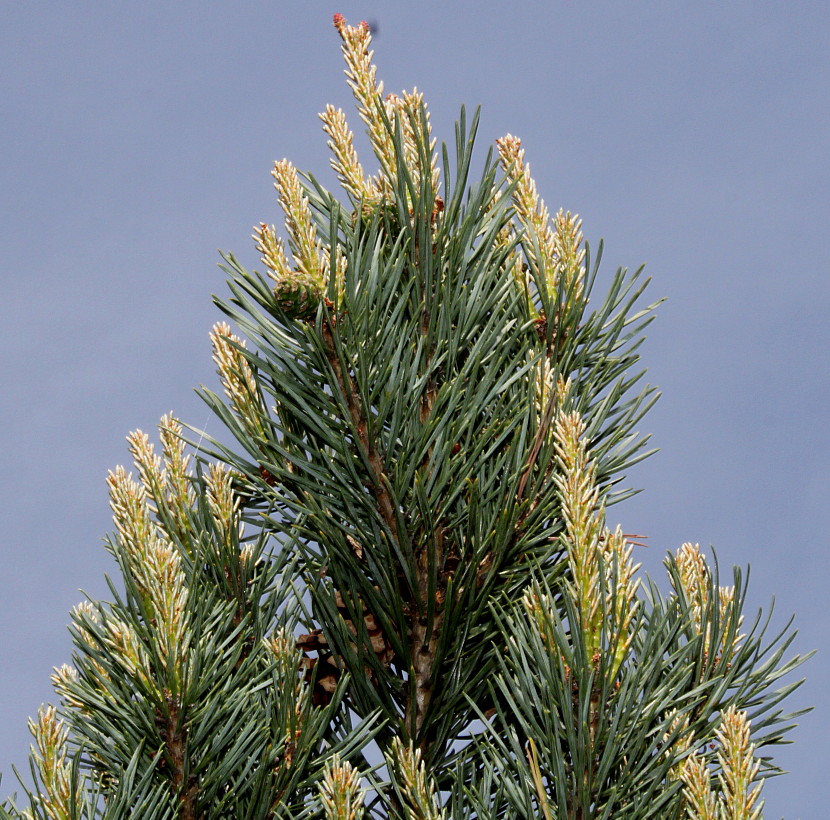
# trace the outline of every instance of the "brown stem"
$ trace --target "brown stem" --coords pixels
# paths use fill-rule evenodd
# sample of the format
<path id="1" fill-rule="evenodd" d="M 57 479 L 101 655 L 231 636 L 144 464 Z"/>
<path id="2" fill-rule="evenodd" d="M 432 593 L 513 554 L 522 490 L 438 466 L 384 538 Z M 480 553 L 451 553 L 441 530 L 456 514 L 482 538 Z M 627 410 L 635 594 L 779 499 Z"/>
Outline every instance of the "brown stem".
<path id="1" fill-rule="evenodd" d="M 198 790 L 194 777 L 186 777 L 185 763 L 187 747 L 186 739 L 187 729 L 181 725 L 179 702 L 169 691 L 165 691 L 166 705 L 166 715 L 161 718 L 161 734 L 167 750 L 167 757 L 172 773 L 172 793 L 179 797 L 180 805 L 179 820 L 196 820 L 196 798 Z"/>
<path id="2" fill-rule="evenodd" d="M 339 388 L 346 400 L 352 424 L 357 434 L 359 443 L 370 469 L 372 483 L 380 514 L 394 538 L 397 533 L 397 520 L 394 505 L 388 488 L 384 462 L 373 440 L 369 435 L 367 420 L 354 379 L 349 373 L 344 373 L 336 349 L 332 332 L 333 320 L 326 318 L 323 323 L 322 333 L 327 360 L 334 373 Z"/>
<path id="3" fill-rule="evenodd" d="M 439 594 L 437 576 L 443 563 L 444 547 L 444 529 L 438 522 L 430 538 L 422 529 L 416 556 L 416 571 L 418 600 L 413 612 L 414 618 L 410 633 L 410 654 L 415 685 L 415 697 L 408 700 L 404 719 L 406 727 L 413 730 L 413 739 L 418 738 L 418 746 L 423 753 L 427 752 L 429 744 L 427 735 L 422 732 L 433 694 L 432 683 L 438 644 L 443 624 L 443 605 L 436 598 Z M 433 378 L 429 378 L 420 403 L 419 418 L 421 424 L 425 424 L 431 415 L 437 393 Z M 431 449 L 425 457 L 420 471 L 427 472 L 432 454 Z M 426 333 L 427 321 L 424 315 L 422 330 Z M 431 609 L 433 614 L 431 620 L 427 614 Z M 436 520 L 441 517 L 436 509 Z"/>
<path id="4" fill-rule="evenodd" d="M 406 727 L 413 729 L 413 739 L 418 738 L 418 746 L 425 754 L 429 744 L 427 737 L 422 732 L 433 694 L 432 682 L 436 656 L 444 618 L 443 607 L 437 600 L 432 602 L 434 608 L 431 622 L 428 616 L 430 590 L 434 587 L 433 596 L 438 592 L 437 584 L 430 584 L 430 575 L 439 571 L 443 556 L 443 529 L 439 526 L 434 534 L 432 567 L 430 569 L 429 550 L 425 542 L 419 550 L 417 558 L 418 604 L 410 633 L 410 654 L 415 685 L 415 697 L 408 700 L 404 719 Z"/>
<path id="5" fill-rule="evenodd" d="M 543 444 L 556 410 L 556 402 L 557 398 L 555 390 L 551 390 L 546 407 L 539 424 L 529 456 L 521 477 L 517 491 L 517 502 L 521 502 L 523 498 L 525 489 L 531 473 Z"/>
<path id="6" fill-rule="evenodd" d="M 413 737 L 420 737 L 417 746 L 425 752 L 429 744 L 426 736 L 421 734 L 432 697 L 432 675 L 437 645 L 443 620 L 443 613 L 435 613 L 432 623 L 432 630 L 428 629 L 426 617 L 419 617 L 413 625 L 410 640 L 412 666 L 415 683 L 415 697 L 407 702 L 405 717 L 406 726 L 414 728 Z"/>

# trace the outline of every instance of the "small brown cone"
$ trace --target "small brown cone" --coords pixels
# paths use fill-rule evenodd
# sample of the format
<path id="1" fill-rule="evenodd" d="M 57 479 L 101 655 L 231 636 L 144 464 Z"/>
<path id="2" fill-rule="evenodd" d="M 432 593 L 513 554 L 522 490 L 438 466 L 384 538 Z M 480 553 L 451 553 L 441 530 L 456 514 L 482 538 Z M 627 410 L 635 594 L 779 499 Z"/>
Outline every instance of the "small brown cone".
<path id="1" fill-rule="evenodd" d="M 334 654 L 322 630 L 317 628 L 311 632 L 300 636 L 296 640 L 296 645 L 303 653 L 304 657 L 301 665 L 307 682 L 315 679 L 313 701 L 315 705 L 324 705 L 329 703 L 342 673 L 344 665 L 341 659 Z M 381 664 L 385 667 L 390 664 L 396 653 L 380 627 L 374 614 L 369 611 L 364 604 L 362 608 L 362 614 L 369 641 L 369 645 Z M 340 592 L 337 591 L 335 601 L 339 612 L 351 634 L 356 636 L 358 631 Z M 365 671 L 373 685 L 377 685 L 377 679 L 373 670 L 366 665 Z M 310 657 L 308 653 L 316 653 L 316 657 Z"/>

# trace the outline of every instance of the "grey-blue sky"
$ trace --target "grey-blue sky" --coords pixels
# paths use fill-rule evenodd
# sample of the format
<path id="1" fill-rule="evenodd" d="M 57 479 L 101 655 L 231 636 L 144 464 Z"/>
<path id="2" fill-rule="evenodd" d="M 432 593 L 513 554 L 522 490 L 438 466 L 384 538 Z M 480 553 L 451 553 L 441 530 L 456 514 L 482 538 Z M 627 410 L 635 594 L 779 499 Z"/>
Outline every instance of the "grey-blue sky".
<path id="1" fill-rule="evenodd" d="M 642 559 L 651 567 L 686 539 L 716 546 L 722 565 L 752 562 L 752 599 L 761 605 L 775 593 L 780 616 L 797 612 L 799 651 L 826 646 L 828 460 L 828 281 L 825 245 L 830 215 L 830 10 L 825 3 L 602 2 L 498 3 L 158 2 L 4 3 L 0 53 L 3 375 L 0 475 L 6 591 L 0 603 L 0 765 L 4 792 L 12 788 L 10 762 L 25 764 L 27 716 L 49 697 L 48 671 L 68 658 L 67 611 L 86 592 L 105 595 L 103 572 L 113 569 L 99 541 L 110 526 L 103 481 L 106 469 L 126 459 L 123 435 L 138 426 L 148 431 L 170 409 L 198 426 L 207 416 L 190 388 L 213 379 L 206 333 L 218 315 L 208 297 L 223 289 L 215 248 L 232 249 L 252 265 L 251 225 L 279 218 L 268 170 L 282 155 L 325 176 L 328 158 L 317 115 L 327 102 L 349 106 L 331 13 L 377 20 L 376 59 L 390 91 L 417 85 L 428 96 L 438 137 L 450 139 L 459 104 L 483 104 L 482 145 L 509 131 L 521 136 L 542 194 L 550 205 L 580 212 L 589 239 L 606 238 L 606 271 L 647 262 L 654 297 L 668 296 L 643 352 L 650 378 L 665 394 L 645 423 L 661 451 L 631 476 L 646 491 L 611 513 L 629 531 L 648 533 L 651 547 Z M 795 773 L 767 785 L 768 816 L 815 818 L 826 812 L 821 778 L 829 711 L 823 705 L 807 718 L 779 759 Z M 798 704 L 817 703 L 830 688 L 830 664 L 821 654 L 809 664 Z"/>

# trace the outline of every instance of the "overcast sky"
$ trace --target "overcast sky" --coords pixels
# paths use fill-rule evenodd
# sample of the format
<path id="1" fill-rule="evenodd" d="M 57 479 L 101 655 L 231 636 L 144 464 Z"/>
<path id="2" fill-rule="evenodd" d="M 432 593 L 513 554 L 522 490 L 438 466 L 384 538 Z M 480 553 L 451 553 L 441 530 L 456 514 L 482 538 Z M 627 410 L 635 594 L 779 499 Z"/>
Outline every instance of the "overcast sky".
<path id="1" fill-rule="evenodd" d="M 0 793 L 13 789 L 12 762 L 26 768 L 26 718 L 50 697 L 49 670 L 70 658 L 66 613 L 86 593 L 105 597 L 104 573 L 115 569 L 100 542 L 110 525 L 104 481 L 106 470 L 127 459 L 123 436 L 135 427 L 149 431 L 169 409 L 197 426 L 219 431 L 191 390 L 214 379 L 206 333 L 219 316 L 209 297 L 225 291 L 216 248 L 231 250 L 252 266 L 251 225 L 279 220 L 269 171 L 282 156 L 325 177 L 328 157 L 317 114 L 329 102 L 350 106 L 332 12 L 377 23 L 376 62 L 389 91 L 416 86 L 426 94 L 438 138 L 449 140 L 460 104 L 483 105 L 482 145 L 508 132 L 521 136 L 537 183 L 549 206 L 579 212 L 589 240 L 606 239 L 605 272 L 646 262 L 653 297 L 668 296 L 642 350 L 649 377 L 665 394 L 643 425 L 661 451 L 630 476 L 645 492 L 610 511 L 611 522 L 650 538 L 641 560 L 657 571 L 665 551 L 688 541 L 715 546 L 722 566 L 752 563 L 752 605 L 766 605 L 775 594 L 778 625 L 796 613 L 799 651 L 828 648 L 828 406 L 830 178 L 830 6 L 825 2 L 514 2 L 342 2 L 32 2 L 3 2 L 0 30 L 0 262 L 3 345 L 0 481 L 4 591 L 0 598 Z M 790 705 L 819 704 L 777 759 L 794 773 L 766 784 L 767 817 L 825 817 L 830 660 L 824 650 L 803 669 L 809 680 Z"/>

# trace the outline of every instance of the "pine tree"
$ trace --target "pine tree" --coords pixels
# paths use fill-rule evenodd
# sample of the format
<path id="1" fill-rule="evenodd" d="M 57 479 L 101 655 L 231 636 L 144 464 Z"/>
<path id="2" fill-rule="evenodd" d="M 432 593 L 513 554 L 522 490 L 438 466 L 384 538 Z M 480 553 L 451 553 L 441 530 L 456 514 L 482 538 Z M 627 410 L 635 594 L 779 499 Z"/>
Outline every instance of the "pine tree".
<path id="1" fill-rule="evenodd" d="M 601 249 L 592 257 L 576 217 L 562 210 L 552 217 L 538 193 L 518 138 L 503 137 L 475 173 L 473 151 L 478 118 L 461 111 L 453 147 L 437 150 L 426 105 L 418 90 L 385 97 L 372 60 L 370 29 L 336 18 L 351 87 L 380 170 L 366 177 L 342 110 L 329 106 L 321 116 L 342 192 L 336 195 L 283 159 L 273 172 L 288 244 L 265 222 L 253 234 L 266 273 L 249 272 L 230 254 L 223 259 L 231 296 L 216 303 L 236 328 L 220 321 L 210 337 L 225 396 L 200 391 L 236 442 L 229 447 L 167 416 L 160 423 L 160 452 L 140 430 L 128 438 L 136 476 L 119 467 L 108 478 L 115 530 L 107 543 L 121 573 L 108 601 L 84 601 L 71 613 L 74 659 L 52 676 L 60 706 L 45 706 L 31 723 L 33 784 L 22 809 L 8 801 L 1 816 L 42 820 L 355 818 L 676 818 L 760 818 L 762 780 L 778 771 L 768 752 L 793 726 L 780 704 L 794 688 L 791 626 L 768 636 L 769 615 L 745 618 L 746 580 L 737 567 L 726 587 L 698 547 L 688 544 L 667 557 L 668 593 L 637 570 L 633 538 L 607 524 L 606 508 L 632 494 L 623 484 L 626 470 L 649 453 L 638 426 L 658 394 L 643 383 L 637 354 L 655 305 L 643 305 L 643 272 L 616 271 L 604 296 L 595 293 Z"/>

